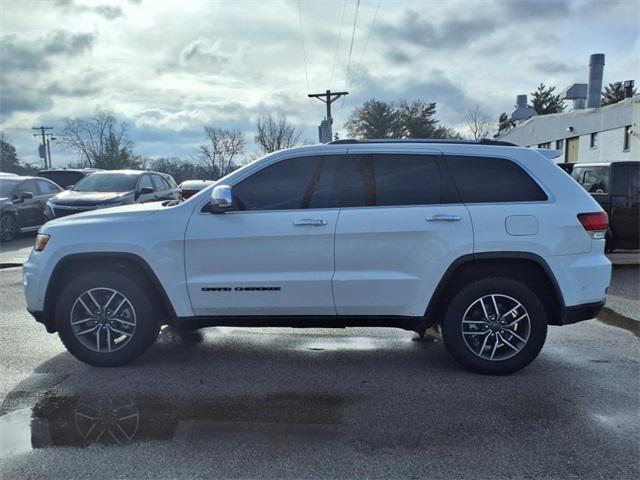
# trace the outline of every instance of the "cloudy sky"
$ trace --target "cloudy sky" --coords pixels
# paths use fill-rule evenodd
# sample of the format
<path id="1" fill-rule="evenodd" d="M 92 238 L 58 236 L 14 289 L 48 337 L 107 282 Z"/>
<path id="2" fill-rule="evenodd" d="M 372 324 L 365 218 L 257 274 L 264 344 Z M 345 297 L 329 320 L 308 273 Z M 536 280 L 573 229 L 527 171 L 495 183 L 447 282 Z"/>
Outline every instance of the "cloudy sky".
<path id="1" fill-rule="evenodd" d="M 31 126 L 45 125 L 60 127 L 63 118 L 89 116 L 97 109 L 109 109 L 128 124 L 137 153 L 153 157 L 168 156 L 189 157 L 203 140 L 204 124 L 241 129 L 252 139 L 256 119 L 267 112 L 282 113 L 303 130 L 304 138 L 315 142 L 324 104 L 305 96 L 310 92 L 347 89 L 351 94 L 334 105 L 335 129 L 340 131 L 351 109 L 371 97 L 387 100 L 420 98 L 437 102 L 439 120 L 447 126 L 463 130 L 465 111 L 478 106 L 494 119 L 503 111 L 511 111 L 517 94 L 531 92 L 540 81 L 561 89 L 574 82 L 586 82 L 588 57 L 592 53 L 606 53 L 605 83 L 633 78 L 640 81 L 640 0 L 422 0 L 418 1 L 366 0 L 180 0 L 0 0 L 0 129 L 13 141 L 22 159 L 36 162 L 37 141 L 32 138 Z M 54 148 L 54 165 L 76 160 L 72 154 Z"/>

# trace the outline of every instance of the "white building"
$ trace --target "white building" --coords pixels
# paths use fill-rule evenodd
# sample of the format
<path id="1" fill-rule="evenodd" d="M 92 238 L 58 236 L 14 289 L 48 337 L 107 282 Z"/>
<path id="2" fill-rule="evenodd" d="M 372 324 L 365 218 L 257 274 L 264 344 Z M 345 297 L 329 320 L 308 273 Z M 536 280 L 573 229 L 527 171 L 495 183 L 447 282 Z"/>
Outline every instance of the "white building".
<path id="1" fill-rule="evenodd" d="M 579 109 L 562 113 L 534 116 L 516 126 L 509 131 L 500 135 L 497 139 L 528 147 L 562 150 L 563 154 L 556 160 L 560 162 L 606 162 L 624 160 L 640 160 L 640 94 L 615 104 L 596 108 Z"/>
<path id="2" fill-rule="evenodd" d="M 573 101 L 573 110 L 557 114 L 539 115 L 528 105 L 526 95 L 518 95 L 516 109 L 510 118 L 517 123 L 513 129 L 500 135 L 497 139 L 528 147 L 561 150 L 563 154 L 556 158 L 558 162 L 582 163 L 607 162 L 625 160 L 640 160 L 640 95 L 632 96 L 633 81 L 624 82 L 626 99 L 613 105 L 601 106 L 601 97 L 605 59 L 605 54 L 598 53 L 590 55 L 588 84 L 579 83 L 569 86 L 563 93 L 562 98 Z"/>

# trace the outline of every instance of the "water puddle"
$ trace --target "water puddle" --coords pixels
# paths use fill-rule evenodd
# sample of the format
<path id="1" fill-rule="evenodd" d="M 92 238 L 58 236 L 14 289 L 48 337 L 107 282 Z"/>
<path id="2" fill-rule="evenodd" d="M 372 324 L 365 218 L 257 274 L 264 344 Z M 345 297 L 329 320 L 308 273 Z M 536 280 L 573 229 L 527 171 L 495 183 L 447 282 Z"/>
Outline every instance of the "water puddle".
<path id="1" fill-rule="evenodd" d="M 0 418 L 0 460 L 9 456 L 20 454 L 31 450 L 31 436 L 30 432 L 31 416 L 31 408 L 24 408 L 8 413 Z"/>
<path id="2" fill-rule="evenodd" d="M 93 444 L 115 446 L 152 440 L 169 441 L 187 441 L 224 439 L 234 435 L 247 435 L 253 438 L 270 439 L 274 437 L 281 439 L 305 437 L 309 439 L 322 438 L 334 434 L 342 419 L 342 409 L 348 403 L 340 396 L 325 394 L 315 395 L 288 392 L 270 395 L 227 397 L 168 402 L 154 397 L 137 399 L 65 396 L 48 396 L 41 399 L 32 407 L 15 410 L 0 417 L 0 459 L 14 456 L 35 449 L 56 446 L 86 447 Z"/>

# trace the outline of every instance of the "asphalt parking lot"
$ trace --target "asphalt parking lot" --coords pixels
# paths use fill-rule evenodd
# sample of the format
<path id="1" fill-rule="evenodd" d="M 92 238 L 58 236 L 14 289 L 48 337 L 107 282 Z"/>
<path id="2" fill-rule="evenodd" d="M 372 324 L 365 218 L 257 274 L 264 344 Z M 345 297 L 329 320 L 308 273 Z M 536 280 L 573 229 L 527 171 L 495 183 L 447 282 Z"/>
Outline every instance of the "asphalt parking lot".
<path id="1" fill-rule="evenodd" d="M 289 329 L 206 329 L 187 344 L 165 329 L 156 345 L 135 364 L 117 369 L 93 368 L 78 362 L 65 352 L 56 335 L 49 335 L 24 311 L 19 268 L 0 270 L 0 369 L 0 457 L 2 478 L 483 478 L 639 478 L 640 408 L 639 343 L 635 333 L 594 320 L 568 327 L 551 327 L 546 345 L 538 359 L 526 369 L 508 377 L 478 376 L 455 365 L 438 340 L 418 341 L 412 333 L 391 329 L 363 329 L 294 331 Z"/>

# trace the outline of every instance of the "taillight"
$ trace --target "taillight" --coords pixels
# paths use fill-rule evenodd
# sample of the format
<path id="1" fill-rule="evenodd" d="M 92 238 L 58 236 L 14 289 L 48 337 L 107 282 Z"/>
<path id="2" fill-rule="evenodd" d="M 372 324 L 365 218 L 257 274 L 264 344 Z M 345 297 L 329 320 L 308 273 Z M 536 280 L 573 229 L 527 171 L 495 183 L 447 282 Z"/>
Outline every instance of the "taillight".
<path id="1" fill-rule="evenodd" d="M 580 222 L 584 228 L 587 232 L 606 232 L 608 229 L 608 216 L 606 212 L 597 212 L 593 213 L 582 213 L 577 215 Z"/>

